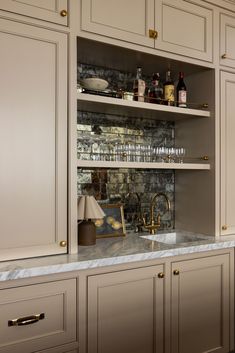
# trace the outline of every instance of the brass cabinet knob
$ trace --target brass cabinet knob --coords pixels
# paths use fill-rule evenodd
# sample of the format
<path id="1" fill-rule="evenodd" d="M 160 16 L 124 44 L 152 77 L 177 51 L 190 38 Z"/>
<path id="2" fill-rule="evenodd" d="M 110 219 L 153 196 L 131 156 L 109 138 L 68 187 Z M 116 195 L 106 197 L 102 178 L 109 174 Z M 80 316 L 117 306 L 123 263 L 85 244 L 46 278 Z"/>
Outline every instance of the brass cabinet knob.
<path id="1" fill-rule="evenodd" d="M 60 242 L 60 246 L 62 247 L 66 247 L 67 245 L 67 241 L 64 240 Z"/>
<path id="2" fill-rule="evenodd" d="M 67 12 L 66 10 L 61 10 L 60 14 L 62 17 L 66 17 L 68 13 Z"/>
<path id="3" fill-rule="evenodd" d="M 222 230 L 227 230 L 227 226 L 225 225 L 223 225 L 222 228 Z"/>
<path id="4" fill-rule="evenodd" d="M 201 160 L 208 161 L 209 160 L 209 156 L 205 155 L 206 156 L 202 156 L 201 159 Z"/>
<path id="5" fill-rule="evenodd" d="M 175 275 L 179 275 L 180 271 L 176 269 L 176 270 L 173 271 L 174 276 Z"/>
<path id="6" fill-rule="evenodd" d="M 157 39 L 158 35 L 158 32 L 154 30 L 150 29 L 149 30 L 149 37 L 155 39 Z"/>
<path id="7" fill-rule="evenodd" d="M 158 272 L 158 278 L 164 278 L 165 277 L 164 273 L 160 272 L 159 274 Z"/>
<path id="8" fill-rule="evenodd" d="M 223 59 L 227 59 L 227 54 L 225 53 L 220 57 Z"/>

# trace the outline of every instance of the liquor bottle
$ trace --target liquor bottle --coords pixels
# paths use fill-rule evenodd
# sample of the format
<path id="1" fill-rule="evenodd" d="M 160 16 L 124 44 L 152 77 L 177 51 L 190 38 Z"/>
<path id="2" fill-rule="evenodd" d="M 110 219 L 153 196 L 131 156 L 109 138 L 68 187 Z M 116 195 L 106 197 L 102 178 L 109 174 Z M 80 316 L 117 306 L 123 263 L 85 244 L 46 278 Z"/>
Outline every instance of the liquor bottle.
<path id="1" fill-rule="evenodd" d="M 145 100 L 145 96 L 144 98 L 145 92 L 146 84 L 144 80 L 142 78 L 142 69 L 143 68 L 139 67 L 137 69 L 136 77 L 133 84 L 134 100 L 137 101 L 144 102 Z"/>
<path id="2" fill-rule="evenodd" d="M 186 105 L 187 99 L 187 91 L 186 86 L 184 82 L 184 74 L 183 72 L 179 72 L 179 79 L 177 87 L 177 103 L 178 107 L 187 107 L 187 103 Z"/>
<path id="3" fill-rule="evenodd" d="M 171 72 L 169 69 L 166 73 L 166 80 L 164 84 L 164 96 L 165 104 L 168 105 L 174 105 L 175 96 L 174 93 L 174 83 L 171 77 Z"/>
<path id="4" fill-rule="evenodd" d="M 152 83 L 148 90 L 148 102 L 153 103 L 162 104 L 163 100 L 163 87 L 162 83 L 160 79 L 160 74 L 158 73 L 154 73 L 152 79 Z"/>

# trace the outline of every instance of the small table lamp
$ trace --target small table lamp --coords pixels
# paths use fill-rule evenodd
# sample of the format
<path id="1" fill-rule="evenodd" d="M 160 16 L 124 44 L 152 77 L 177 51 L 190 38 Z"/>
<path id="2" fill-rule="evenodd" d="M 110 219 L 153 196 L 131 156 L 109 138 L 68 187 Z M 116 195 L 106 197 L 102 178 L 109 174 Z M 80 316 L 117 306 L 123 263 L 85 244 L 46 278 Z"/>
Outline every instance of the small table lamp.
<path id="1" fill-rule="evenodd" d="M 96 244 L 96 228 L 94 222 L 91 220 L 99 219 L 103 218 L 105 215 L 103 211 L 93 196 L 81 196 L 78 198 L 77 213 L 77 219 L 83 221 L 78 224 L 78 245 L 92 245 Z"/>

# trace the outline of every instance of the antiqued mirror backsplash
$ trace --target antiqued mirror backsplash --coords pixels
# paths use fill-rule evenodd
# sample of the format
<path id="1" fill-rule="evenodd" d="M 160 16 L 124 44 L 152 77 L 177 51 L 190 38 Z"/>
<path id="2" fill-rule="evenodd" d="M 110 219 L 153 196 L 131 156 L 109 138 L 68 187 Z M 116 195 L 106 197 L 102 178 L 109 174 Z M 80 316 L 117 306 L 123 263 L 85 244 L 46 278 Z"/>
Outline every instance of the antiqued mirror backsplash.
<path id="1" fill-rule="evenodd" d="M 165 194 L 170 201 L 171 209 L 167 211 L 166 201 L 163 197 L 159 197 L 154 211 L 156 218 L 159 213 L 161 217 L 161 228 L 170 229 L 174 228 L 174 171 L 157 169 L 138 169 L 138 162 L 164 162 L 164 147 L 174 147 L 174 122 L 149 119 L 142 117 L 132 117 L 110 114 L 103 114 L 95 112 L 80 111 L 78 106 L 77 125 L 77 156 L 79 160 L 102 161 L 109 161 L 112 166 L 105 168 L 78 168 L 78 181 L 77 186 L 78 195 L 92 195 L 102 204 L 117 204 L 122 203 L 124 207 L 124 216 L 127 228 L 135 231 L 144 229 L 140 218 L 145 217 L 148 222 L 150 218 L 150 203 L 156 193 L 161 192 Z M 101 67 L 93 66 L 79 63 L 78 68 L 78 79 L 93 76 L 105 78 L 109 83 L 109 88 L 116 91 L 120 90 L 131 90 L 134 78 L 133 73 L 127 73 Z M 115 168 L 115 162 L 123 162 L 135 162 L 135 168 Z"/>
<path id="2" fill-rule="evenodd" d="M 112 162 L 119 161 L 139 162 L 140 161 L 151 162 L 156 156 L 152 153 L 156 147 L 162 146 L 166 146 L 170 147 L 174 146 L 174 123 L 166 121 L 157 121 L 149 119 L 139 118 L 132 118 L 120 116 L 78 111 L 77 130 L 77 147 L 78 159 L 108 161 Z M 161 213 L 161 228 L 174 228 L 174 170 L 126 168 L 78 168 L 78 195 L 93 195 L 101 203 L 122 203 L 124 206 L 124 215 L 127 228 L 135 230 L 139 225 L 139 218 L 140 214 L 145 215 L 148 221 L 150 214 L 150 204 L 151 200 L 157 192 L 161 192 L 165 193 L 171 204 L 171 210 L 166 213 L 166 204 L 164 198 L 159 198 L 155 210 L 155 215 Z"/>

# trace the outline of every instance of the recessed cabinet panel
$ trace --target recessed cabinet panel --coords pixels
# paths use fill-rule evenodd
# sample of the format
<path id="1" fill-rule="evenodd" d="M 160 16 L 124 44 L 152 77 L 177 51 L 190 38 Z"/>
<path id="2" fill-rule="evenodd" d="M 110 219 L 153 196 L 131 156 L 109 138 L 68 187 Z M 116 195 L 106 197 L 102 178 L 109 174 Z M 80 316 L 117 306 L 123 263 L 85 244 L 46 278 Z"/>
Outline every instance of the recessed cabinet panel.
<path id="1" fill-rule="evenodd" d="M 235 40 L 235 17 L 227 16 L 221 13 L 220 18 L 220 64 L 223 65 L 231 67 L 235 67 L 235 44 L 234 46 Z"/>
<path id="2" fill-rule="evenodd" d="M 196 58 L 208 61 L 212 61 L 212 11 L 202 7 L 179 0 L 175 0 L 174 2 L 166 0 L 164 1 L 160 0 L 156 0 L 155 21 L 155 26 L 158 33 L 158 37 L 155 41 L 155 48 L 173 52 L 187 56 Z"/>
<path id="3" fill-rule="evenodd" d="M 0 254 L 0 261 L 9 259 L 66 252 L 66 247 L 60 247 L 60 241 L 67 239 L 67 173 L 66 169 L 67 157 L 67 91 L 66 87 L 67 73 L 67 36 L 60 33 L 1 19 L 0 24 L 1 57 L 0 74 L 5 85 L 0 86 L 1 105 L 0 132 L 0 231 L 1 235 Z"/>
<path id="4" fill-rule="evenodd" d="M 154 46 L 154 40 L 148 36 L 149 29 L 154 29 L 154 0 L 118 0 L 120 1 L 112 0 L 82 0 L 82 30 L 83 30 L 126 41 L 152 47 Z"/>
<path id="5" fill-rule="evenodd" d="M 76 341 L 76 279 L 61 281 L 8 289 L 0 290 L 0 353 L 17 353 L 21 352 L 28 353 Z"/>
<path id="6" fill-rule="evenodd" d="M 63 25 L 67 25 L 67 15 L 63 16 L 61 15 L 61 11 L 63 10 L 67 11 L 67 0 L 1 0 L 0 5 L 0 9 L 12 12 L 31 17 L 39 19 L 46 21 L 57 23 Z"/>
<path id="7" fill-rule="evenodd" d="M 235 138 L 234 140 L 235 122 L 234 116 L 235 108 L 235 74 L 223 72 L 221 74 L 221 235 L 234 234 L 235 230 L 235 206 L 234 202 L 235 198 L 235 190 L 234 186 L 235 174 Z"/>
<path id="8" fill-rule="evenodd" d="M 229 255 L 219 255 L 205 258 L 186 261 L 172 263 L 172 294 L 171 298 L 172 338 L 172 353 L 201 353 L 212 352 L 225 353 L 229 352 L 229 260 Z"/>
<path id="9" fill-rule="evenodd" d="M 88 353 L 128 353 L 132 352 L 139 353 L 152 353 L 154 352 L 163 353 L 163 298 L 164 278 L 159 278 L 158 273 L 163 273 L 163 265 L 156 266 L 93 276 L 88 277 Z"/>

